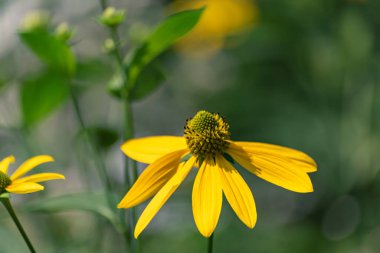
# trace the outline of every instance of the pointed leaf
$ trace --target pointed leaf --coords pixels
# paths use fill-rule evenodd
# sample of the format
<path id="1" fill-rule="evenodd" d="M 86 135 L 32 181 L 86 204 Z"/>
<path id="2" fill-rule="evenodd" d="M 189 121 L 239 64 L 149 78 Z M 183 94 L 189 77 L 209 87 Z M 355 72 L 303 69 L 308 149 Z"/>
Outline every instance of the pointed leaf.
<path id="1" fill-rule="evenodd" d="M 46 71 L 34 78 L 24 81 L 20 91 L 21 105 L 22 114 L 24 123 L 26 126 L 30 126 L 36 123 L 45 117 L 60 105 L 67 97 L 69 93 L 69 84 L 67 80 L 62 76 L 54 72 Z"/>
<path id="2" fill-rule="evenodd" d="M 69 75 L 73 75 L 75 71 L 75 58 L 73 53 L 69 46 L 45 30 L 29 30 L 27 31 L 21 31 L 19 35 L 24 44 L 30 48 L 41 60 L 51 67 L 64 73 Z"/>
<path id="3" fill-rule="evenodd" d="M 132 100 L 136 100 L 141 99 L 148 95 L 152 92 L 166 79 L 165 75 L 156 65 L 150 64 L 142 71 L 142 73 L 137 79 L 136 83 L 134 87 L 131 91 L 130 97 Z"/>
<path id="4" fill-rule="evenodd" d="M 133 87 L 142 71 L 150 62 L 174 43 L 180 38 L 192 30 L 198 22 L 204 9 L 204 8 L 199 9 L 183 11 L 170 16 L 163 21 L 152 33 L 140 47 L 135 50 L 127 63 L 128 69 L 127 74 L 129 81 L 128 83 L 129 87 Z"/>

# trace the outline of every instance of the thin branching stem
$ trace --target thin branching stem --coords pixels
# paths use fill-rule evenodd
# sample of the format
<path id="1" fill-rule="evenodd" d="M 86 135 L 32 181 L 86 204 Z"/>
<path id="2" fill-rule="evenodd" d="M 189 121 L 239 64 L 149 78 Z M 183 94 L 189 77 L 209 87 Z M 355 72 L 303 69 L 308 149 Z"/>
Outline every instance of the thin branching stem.
<path id="1" fill-rule="evenodd" d="M 101 153 L 98 146 L 94 141 L 89 132 L 86 126 L 82 115 L 80 109 L 79 103 L 75 93 L 73 87 L 71 87 L 71 99 L 73 103 L 76 118 L 77 118 L 80 125 L 82 131 L 86 139 L 89 144 L 89 147 L 94 159 L 96 164 L 96 168 L 98 169 L 98 173 L 104 184 L 108 192 L 112 192 L 112 184 L 107 172 L 106 166 L 102 158 Z M 110 206 L 111 206 L 113 210 L 115 206 L 115 201 L 111 199 L 113 198 L 108 197 Z"/>
<path id="2" fill-rule="evenodd" d="M 124 101 L 124 119 L 123 134 L 124 140 L 132 139 L 134 135 L 133 126 L 133 114 L 131 105 L 131 101 L 129 99 L 128 94 L 125 94 L 127 90 L 127 84 L 128 78 L 125 69 L 126 69 L 123 60 L 123 54 L 121 46 L 121 42 L 117 27 L 112 27 L 108 26 L 110 37 L 114 41 L 115 48 L 112 54 L 118 67 L 121 71 L 124 87 L 124 91 L 123 95 Z M 126 190 L 129 190 L 135 181 L 137 177 L 137 166 L 135 162 L 125 157 L 124 167 Z M 130 209 L 129 218 L 130 223 L 129 225 L 130 231 L 129 236 L 131 251 L 133 253 L 139 252 L 139 245 L 138 241 L 133 238 L 133 233 L 136 222 L 136 211 L 134 207 Z M 107 0 L 100 0 L 100 4 L 103 11 L 106 9 L 108 5 Z M 124 214 L 120 214 L 123 221 Z"/>
<path id="3" fill-rule="evenodd" d="M 73 87 L 71 87 L 71 99 L 73 103 L 75 114 L 77 118 L 80 125 L 82 131 L 89 145 L 90 151 L 95 161 L 98 174 L 102 181 L 106 189 L 106 198 L 110 209 L 115 211 L 117 203 L 116 199 L 112 195 L 113 189 L 111 180 L 107 172 L 106 166 L 102 158 L 102 155 L 100 151 L 98 146 L 90 134 L 87 128 L 80 110 L 79 102 L 74 91 Z M 122 221 L 122 228 L 124 237 L 126 241 L 127 247 L 128 247 L 130 239 L 130 233 L 128 233 L 124 223 Z"/>

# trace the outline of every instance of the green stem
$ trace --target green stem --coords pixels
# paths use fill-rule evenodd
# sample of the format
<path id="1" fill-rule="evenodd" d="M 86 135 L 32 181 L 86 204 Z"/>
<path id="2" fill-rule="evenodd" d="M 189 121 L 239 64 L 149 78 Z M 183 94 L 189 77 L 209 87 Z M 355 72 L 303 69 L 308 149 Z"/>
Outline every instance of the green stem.
<path id="1" fill-rule="evenodd" d="M 110 32 L 110 36 L 114 42 L 115 44 L 114 56 L 119 66 L 119 67 L 123 68 L 124 67 L 122 55 L 122 50 L 120 45 L 121 45 L 120 37 L 119 35 L 116 27 L 111 27 L 109 28 Z"/>
<path id="2" fill-rule="evenodd" d="M 97 166 L 96 167 L 98 170 L 99 177 L 102 179 L 104 184 L 108 191 L 108 192 L 112 192 L 112 184 L 107 172 L 105 164 L 101 158 L 100 150 L 99 149 L 97 145 L 95 144 L 93 139 L 88 131 L 81 113 L 78 100 L 73 89 L 73 87 L 71 87 L 71 99 L 73 103 L 75 114 L 77 118 L 81 128 L 89 144 L 90 150 L 93 155 L 93 157 Z M 113 210 L 115 205 L 115 204 L 113 200 L 112 201 L 110 197 L 108 197 L 109 203 Z"/>
<path id="3" fill-rule="evenodd" d="M 127 82 L 128 78 L 125 71 L 125 67 L 123 61 L 122 51 L 120 37 L 118 33 L 117 27 L 108 27 L 109 29 L 111 39 L 115 42 L 115 49 L 113 53 L 117 66 L 121 70 L 124 85 L 124 89 L 127 87 Z M 131 103 L 128 98 L 127 90 L 125 89 L 123 95 L 124 97 L 124 131 L 123 136 L 125 141 L 129 139 L 133 138 L 134 134 L 133 125 L 133 114 L 131 106 Z M 131 160 L 126 157 L 124 162 L 125 174 L 125 182 L 127 190 L 129 190 L 135 181 L 137 177 L 137 167 L 136 162 Z M 134 207 L 130 209 L 130 228 L 129 239 L 130 243 L 131 251 L 135 253 L 139 252 L 139 245 L 138 240 L 133 239 L 133 233 L 137 218 L 136 217 L 136 210 Z M 107 8 L 107 0 L 100 0 L 100 4 L 103 11 Z M 122 221 L 125 216 L 121 214 Z M 132 168 L 130 175 L 130 163 Z"/>
<path id="4" fill-rule="evenodd" d="M 109 193 L 113 192 L 113 189 L 111 181 L 108 175 L 106 167 L 104 162 L 101 158 L 101 153 L 98 146 L 94 141 L 89 132 L 86 126 L 80 110 L 79 103 L 72 86 L 70 90 L 71 92 L 71 99 L 73 103 L 75 114 L 77 118 L 81 128 L 83 132 L 91 150 L 92 156 L 95 160 L 97 171 L 107 190 L 106 194 L 106 198 L 109 206 L 111 210 L 115 210 L 117 205 L 116 199 L 112 197 Z M 124 237 L 126 241 L 127 247 L 129 242 L 131 241 L 131 236 L 128 232 L 123 221 L 122 223 L 122 228 Z M 123 220 L 122 216 L 120 220 Z"/>
<path id="5" fill-rule="evenodd" d="M 12 218 L 14 222 L 22 236 L 28 247 L 31 253 L 35 253 L 36 252 L 24 229 L 23 228 L 10 202 L 8 197 L 0 197 L 1 201 L 5 207 Z"/>
<path id="6" fill-rule="evenodd" d="M 124 103 L 124 142 L 134 137 L 133 117 L 133 113 L 131 104 L 129 100 L 125 98 Z M 129 190 L 130 188 L 136 180 L 137 176 L 137 166 L 136 162 L 132 160 L 125 156 L 125 181 Z M 136 224 L 137 216 L 135 207 L 130 208 L 130 232 L 132 236 L 133 234 L 134 228 Z M 132 252 L 139 252 L 139 243 L 137 239 L 135 240 L 131 235 L 131 248 Z"/>
<path id="7" fill-rule="evenodd" d="M 207 253 L 212 253 L 213 249 L 213 244 L 214 232 L 208 239 Z"/>
<path id="8" fill-rule="evenodd" d="M 104 11 L 106 9 L 107 5 L 106 0 L 100 0 L 101 9 Z"/>

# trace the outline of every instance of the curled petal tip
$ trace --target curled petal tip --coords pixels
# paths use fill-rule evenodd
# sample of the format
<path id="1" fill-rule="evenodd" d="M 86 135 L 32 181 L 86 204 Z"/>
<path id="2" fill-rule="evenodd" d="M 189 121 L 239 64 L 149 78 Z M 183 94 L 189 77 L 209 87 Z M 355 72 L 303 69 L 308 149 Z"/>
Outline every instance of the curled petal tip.
<path id="1" fill-rule="evenodd" d="M 64 175 L 60 174 L 57 173 L 56 176 L 57 178 L 55 179 L 60 179 L 65 180 L 66 178 Z"/>
<path id="2" fill-rule="evenodd" d="M 11 154 L 8 158 L 10 162 L 10 163 L 14 163 L 15 161 L 15 157 L 12 155 Z"/>
<path id="3" fill-rule="evenodd" d="M 52 156 L 48 155 L 37 155 L 39 156 L 34 156 L 37 157 L 42 158 L 46 161 L 44 162 L 54 162 L 55 160 Z M 33 156 L 32 158 L 34 158 Z"/>

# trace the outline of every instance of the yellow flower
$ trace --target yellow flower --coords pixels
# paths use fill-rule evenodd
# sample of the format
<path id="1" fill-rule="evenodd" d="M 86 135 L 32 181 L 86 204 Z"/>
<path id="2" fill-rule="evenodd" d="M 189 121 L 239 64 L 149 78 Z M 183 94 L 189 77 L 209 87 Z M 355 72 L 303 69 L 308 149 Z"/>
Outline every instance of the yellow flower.
<path id="1" fill-rule="evenodd" d="M 200 20 L 194 29 L 177 43 L 176 48 L 184 53 L 197 56 L 206 56 L 211 55 L 215 52 L 224 47 L 225 42 L 227 37 L 241 33 L 249 29 L 255 24 L 257 23 L 259 13 L 256 4 L 251 0 L 176 0 L 169 8 L 176 11 L 199 8 L 206 6 L 206 8 Z"/>
<path id="2" fill-rule="evenodd" d="M 168 199 L 183 181 L 194 166 L 199 168 L 194 182 L 192 194 L 192 206 L 194 219 L 198 229 L 203 236 L 208 237 L 212 234 L 217 224 L 221 210 L 223 194 L 240 220 L 251 229 L 255 226 L 257 215 L 254 199 L 250 189 L 234 166 L 238 164 L 259 177 L 272 183 L 292 191 L 304 193 L 313 191 L 312 183 L 307 173 L 314 172 L 318 169 L 314 160 L 304 153 L 290 148 L 269 144 L 254 142 L 237 142 L 230 140 L 229 126 L 222 116 L 204 111 L 199 111 L 193 118 L 188 120 L 186 124 L 183 137 L 165 136 L 149 137 L 129 140 L 122 145 L 121 149 L 128 156 L 140 162 L 150 164 L 143 172 L 129 191 L 119 204 L 117 208 L 130 208 L 154 196 L 141 215 L 136 225 L 134 235 L 137 238 Z"/>
<path id="3" fill-rule="evenodd" d="M 10 163 L 14 163 L 16 159 L 12 156 L 9 156 L 3 159 L 0 163 L 0 194 L 7 192 L 12 193 L 23 194 L 30 193 L 43 190 L 45 188 L 38 183 L 40 182 L 57 179 L 66 179 L 63 175 L 56 173 L 40 173 L 23 177 L 21 177 L 32 169 L 44 163 L 55 161 L 51 156 L 45 155 L 39 155 L 41 156 L 36 156 L 29 159 L 19 166 L 17 170 L 10 176 L 7 175 L 7 173 Z"/>

